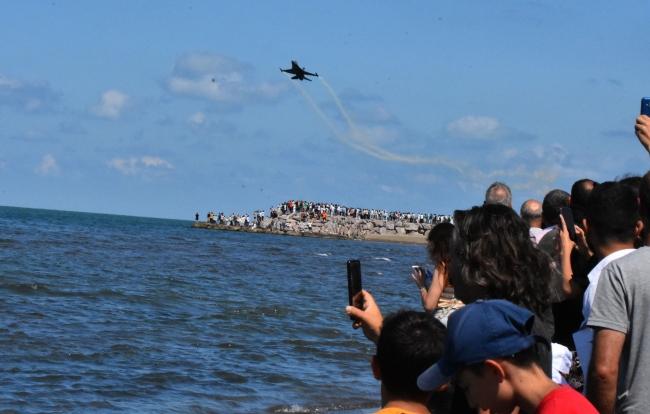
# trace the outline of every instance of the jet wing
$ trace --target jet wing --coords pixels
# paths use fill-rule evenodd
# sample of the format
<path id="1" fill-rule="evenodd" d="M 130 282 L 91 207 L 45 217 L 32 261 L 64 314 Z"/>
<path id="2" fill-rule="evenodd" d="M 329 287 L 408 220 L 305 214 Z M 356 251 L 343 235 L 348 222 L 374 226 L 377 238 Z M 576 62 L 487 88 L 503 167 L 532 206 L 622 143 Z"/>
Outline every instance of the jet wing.
<path id="1" fill-rule="evenodd" d="M 305 71 L 303 74 L 305 75 L 314 76 L 318 77 L 318 74 L 316 74 L 310 73 Z"/>

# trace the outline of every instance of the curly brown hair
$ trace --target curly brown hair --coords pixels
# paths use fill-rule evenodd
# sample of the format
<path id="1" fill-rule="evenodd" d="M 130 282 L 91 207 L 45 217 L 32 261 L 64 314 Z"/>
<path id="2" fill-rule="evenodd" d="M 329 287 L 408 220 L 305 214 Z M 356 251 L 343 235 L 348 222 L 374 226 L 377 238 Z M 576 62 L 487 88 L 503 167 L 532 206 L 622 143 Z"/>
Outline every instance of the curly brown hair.
<path id="1" fill-rule="evenodd" d="M 527 224 L 510 208 L 496 203 L 466 210 L 458 210 L 453 213 L 455 226 L 452 244 L 454 259 L 458 259 L 460 273 L 454 283 L 462 283 L 471 290 L 478 292 L 486 299 L 503 299 L 524 307 L 540 316 L 550 305 L 550 296 L 552 281 L 552 270 L 550 257 L 538 249 L 531 241 Z"/>

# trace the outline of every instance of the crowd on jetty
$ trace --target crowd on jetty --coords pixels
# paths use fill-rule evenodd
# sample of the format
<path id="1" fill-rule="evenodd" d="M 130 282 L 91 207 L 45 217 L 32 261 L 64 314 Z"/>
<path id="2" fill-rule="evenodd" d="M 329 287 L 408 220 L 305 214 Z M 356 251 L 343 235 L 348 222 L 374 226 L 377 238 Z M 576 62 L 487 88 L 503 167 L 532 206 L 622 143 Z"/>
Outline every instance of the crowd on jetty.
<path id="1" fill-rule="evenodd" d="M 265 218 L 277 218 L 293 214 L 298 216 L 299 220 L 306 222 L 311 221 L 326 221 L 328 217 L 350 217 L 363 220 L 379 220 L 397 222 L 428 224 L 448 223 L 453 219 L 450 215 L 393 211 L 342 206 L 338 204 L 324 203 L 318 203 L 300 200 L 289 200 L 274 206 L 270 206 L 268 216 L 265 210 L 255 210 L 251 221 L 248 214 L 232 214 L 227 216 L 223 213 L 218 213 L 216 217 L 214 213 L 208 212 L 206 223 L 244 227 L 259 226 Z M 198 223 L 198 212 L 196 220 Z"/>
<path id="2" fill-rule="evenodd" d="M 526 200 L 517 213 L 512 207 L 512 193 L 505 183 L 495 182 L 487 189 L 483 205 L 453 212 L 453 224 L 433 226 L 427 237 L 429 258 L 436 263 L 433 275 L 416 267 L 412 276 L 419 290 L 425 312 L 403 311 L 384 317 L 370 292 L 360 291 L 345 310 L 359 329 L 377 346 L 371 361 L 373 376 L 381 382 L 382 414 L 437 413 L 612 413 L 647 413 L 650 403 L 650 282 L 650 170 L 644 176 L 633 175 L 600 183 L 588 178 L 577 180 L 568 192 L 558 188 L 547 192 L 542 201 Z M 650 117 L 642 115 L 636 119 L 635 132 L 642 145 L 650 154 Z"/>

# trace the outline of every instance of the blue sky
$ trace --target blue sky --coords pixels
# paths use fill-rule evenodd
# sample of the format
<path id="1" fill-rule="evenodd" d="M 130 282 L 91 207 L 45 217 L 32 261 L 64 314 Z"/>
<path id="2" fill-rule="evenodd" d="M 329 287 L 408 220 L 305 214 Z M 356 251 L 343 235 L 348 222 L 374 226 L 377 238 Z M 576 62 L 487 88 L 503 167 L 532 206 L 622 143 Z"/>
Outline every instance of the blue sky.
<path id="1" fill-rule="evenodd" d="M 626 173 L 643 173 L 650 167 L 647 157 L 632 130 L 642 96 L 650 96 L 648 1 L 622 1 L 613 3 L 573 2 L 377 2 L 373 1 L 281 2 L 125 1 L 102 2 L 56 1 L 6 2 L 0 15 L 0 35 L 3 40 L 0 71 L 0 205 L 189 219 L 197 212 L 249 213 L 292 198 L 402 211 L 447 213 L 481 203 L 488 184 L 498 179 L 513 187 L 515 208 L 528 198 L 542 199 L 545 192 L 556 187 L 568 190 L 575 180 L 587 177 L 604 182 Z M 291 81 L 279 68 L 289 68 L 292 60 L 322 76 L 310 82 Z"/>

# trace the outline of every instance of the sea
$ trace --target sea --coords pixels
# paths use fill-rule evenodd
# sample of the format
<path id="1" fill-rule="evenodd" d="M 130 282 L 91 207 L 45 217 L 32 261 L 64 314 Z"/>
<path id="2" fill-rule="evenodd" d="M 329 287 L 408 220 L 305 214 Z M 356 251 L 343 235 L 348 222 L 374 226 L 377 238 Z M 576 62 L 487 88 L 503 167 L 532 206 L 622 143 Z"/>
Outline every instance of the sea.
<path id="1" fill-rule="evenodd" d="M 353 327 L 344 309 L 347 304 L 346 260 L 360 259 L 364 288 L 374 296 L 384 315 L 402 308 L 421 309 L 420 295 L 411 277 L 411 265 L 425 265 L 427 256 L 423 246 L 308 238 L 199 229 L 193 229 L 190 221 L 7 207 L 0 208 L 0 413 L 168 412 L 173 413 L 372 413 L 380 407 L 380 384 L 373 377 L 369 361 L 375 346 Z"/>

